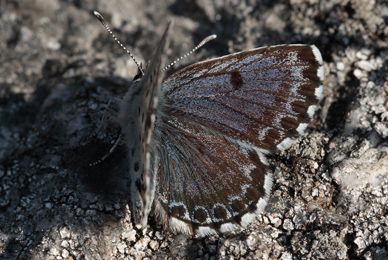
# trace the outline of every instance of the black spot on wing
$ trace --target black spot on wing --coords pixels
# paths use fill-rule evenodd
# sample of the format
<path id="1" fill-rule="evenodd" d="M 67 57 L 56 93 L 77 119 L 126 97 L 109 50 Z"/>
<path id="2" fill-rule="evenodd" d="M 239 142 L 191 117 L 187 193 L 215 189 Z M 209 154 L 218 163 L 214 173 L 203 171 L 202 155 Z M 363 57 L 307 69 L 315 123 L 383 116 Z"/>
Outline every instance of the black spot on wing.
<path id="1" fill-rule="evenodd" d="M 241 88 L 243 84 L 243 80 L 241 74 L 238 72 L 232 72 L 231 75 L 231 83 L 233 86 L 235 90 L 237 90 Z"/>

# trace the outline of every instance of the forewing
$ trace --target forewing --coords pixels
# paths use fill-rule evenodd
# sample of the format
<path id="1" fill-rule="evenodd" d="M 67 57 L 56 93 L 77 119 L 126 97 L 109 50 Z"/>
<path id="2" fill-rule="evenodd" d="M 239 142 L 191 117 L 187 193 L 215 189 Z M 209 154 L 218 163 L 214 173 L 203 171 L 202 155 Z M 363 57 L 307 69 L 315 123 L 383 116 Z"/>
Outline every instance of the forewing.
<path id="1" fill-rule="evenodd" d="M 163 91 L 168 100 L 172 116 L 177 115 L 181 118 L 187 118 L 232 138 L 237 141 L 267 150 L 284 149 L 286 145 L 281 143 L 297 132 L 301 133 L 307 127 L 306 123 L 313 114 L 315 109 L 314 105 L 321 95 L 323 75 L 322 59 L 319 51 L 315 46 L 301 45 L 282 45 L 255 49 L 195 64 L 173 74 L 163 82 Z"/>

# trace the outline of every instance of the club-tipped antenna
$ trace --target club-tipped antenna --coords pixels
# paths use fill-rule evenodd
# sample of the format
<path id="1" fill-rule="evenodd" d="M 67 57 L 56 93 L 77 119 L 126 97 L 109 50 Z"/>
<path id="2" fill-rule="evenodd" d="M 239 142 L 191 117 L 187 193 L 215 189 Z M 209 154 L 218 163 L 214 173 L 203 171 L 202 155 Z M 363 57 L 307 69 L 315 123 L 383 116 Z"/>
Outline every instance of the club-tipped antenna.
<path id="1" fill-rule="evenodd" d="M 95 11 L 94 10 L 94 14 L 100 21 L 105 28 L 111 35 L 116 42 L 128 53 L 133 60 L 137 66 L 142 75 L 144 75 L 144 72 L 137 62 L 134 57 L 131 53 L 116 37 L 110 29 L 107 23 L 103 17 L 99 12 Z"/>
<path id="2" fill-rule="evenodd" d="M 208 42 L 216 38 L 217 36 L 214 34 L 207 37 L 203 40 L 194 48 L 189 52 L 177 59 L 173 62 L 171 63 L 163 69 L 162 70 L 163 73 L 165 71 L 174 65 L 179 61 L 185 58 L 194 52 Z"/>

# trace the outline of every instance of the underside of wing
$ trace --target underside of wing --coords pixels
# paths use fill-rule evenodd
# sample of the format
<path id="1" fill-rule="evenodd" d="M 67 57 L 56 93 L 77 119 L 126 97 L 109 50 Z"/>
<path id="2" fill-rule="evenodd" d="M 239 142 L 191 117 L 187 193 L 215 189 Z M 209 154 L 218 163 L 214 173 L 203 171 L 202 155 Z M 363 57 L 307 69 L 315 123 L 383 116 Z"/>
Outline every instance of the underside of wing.
<path id="1" fill-rule="evenodd" d="M 155 186 L 155 176 L 151 175 L 155 172 L 151 168 L 151 146 L 152 136 L 155 124 L 155 119 L 158 102 L 158 97 L 162 84 L 163 73 L 161 71 L 164 65 L 165 58 L 165 54 L 168 44 L 168 34 L 171 27 L 171 23 L 169 23 L 144 75 L 139 79 L 135 80 L 126 94 L 121 105 L 118 121 L 121 125 L 127 144 L 128 151 L 129 171 L 131 179 L 131 206 L 133 219 L 136 224 L 140 224 L 144 227 L 146 226 L 148 217 L 154 197 Z"/>

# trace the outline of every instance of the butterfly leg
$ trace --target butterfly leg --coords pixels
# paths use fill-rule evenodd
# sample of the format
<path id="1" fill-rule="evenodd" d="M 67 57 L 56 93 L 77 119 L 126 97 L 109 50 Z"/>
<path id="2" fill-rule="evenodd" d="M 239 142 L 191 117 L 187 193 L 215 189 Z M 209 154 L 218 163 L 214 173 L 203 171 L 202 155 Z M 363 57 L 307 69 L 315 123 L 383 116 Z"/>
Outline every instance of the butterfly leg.
<path id="1" fill-rule="evenodd" d="M 122 100 L 117 98 L 113 98 L 109 100 L 107 105 L 103 112 L 103 115 L 100 123 L 95 133 L 96 134 L 103 129 L 105 129 L 107 126 L 108 119 L 113 118 L 117 118 L 119 109 L 121 104 Z"/>
<path id="2" fill-rule="evenodd" d="M 122 100 L 117 98 L 114 98 L 110 99 L 105 109 L 104 110 L 102 118 L 100 123 L 97 129 L 89 138 L 89 140 L 93 137 L 97 135 L 101 130 L 106 128 L 107 126 L 108 119 L 113 118 L 117 118 L 120 105 Z M 89 164 L 89 166 L 94 166 L 102 162 L 103 161 L 114 152 L 120 141 L 122 136 L 122 132 L 120 134 L 113 145 L 105 155 L 101 158 Z"/>

